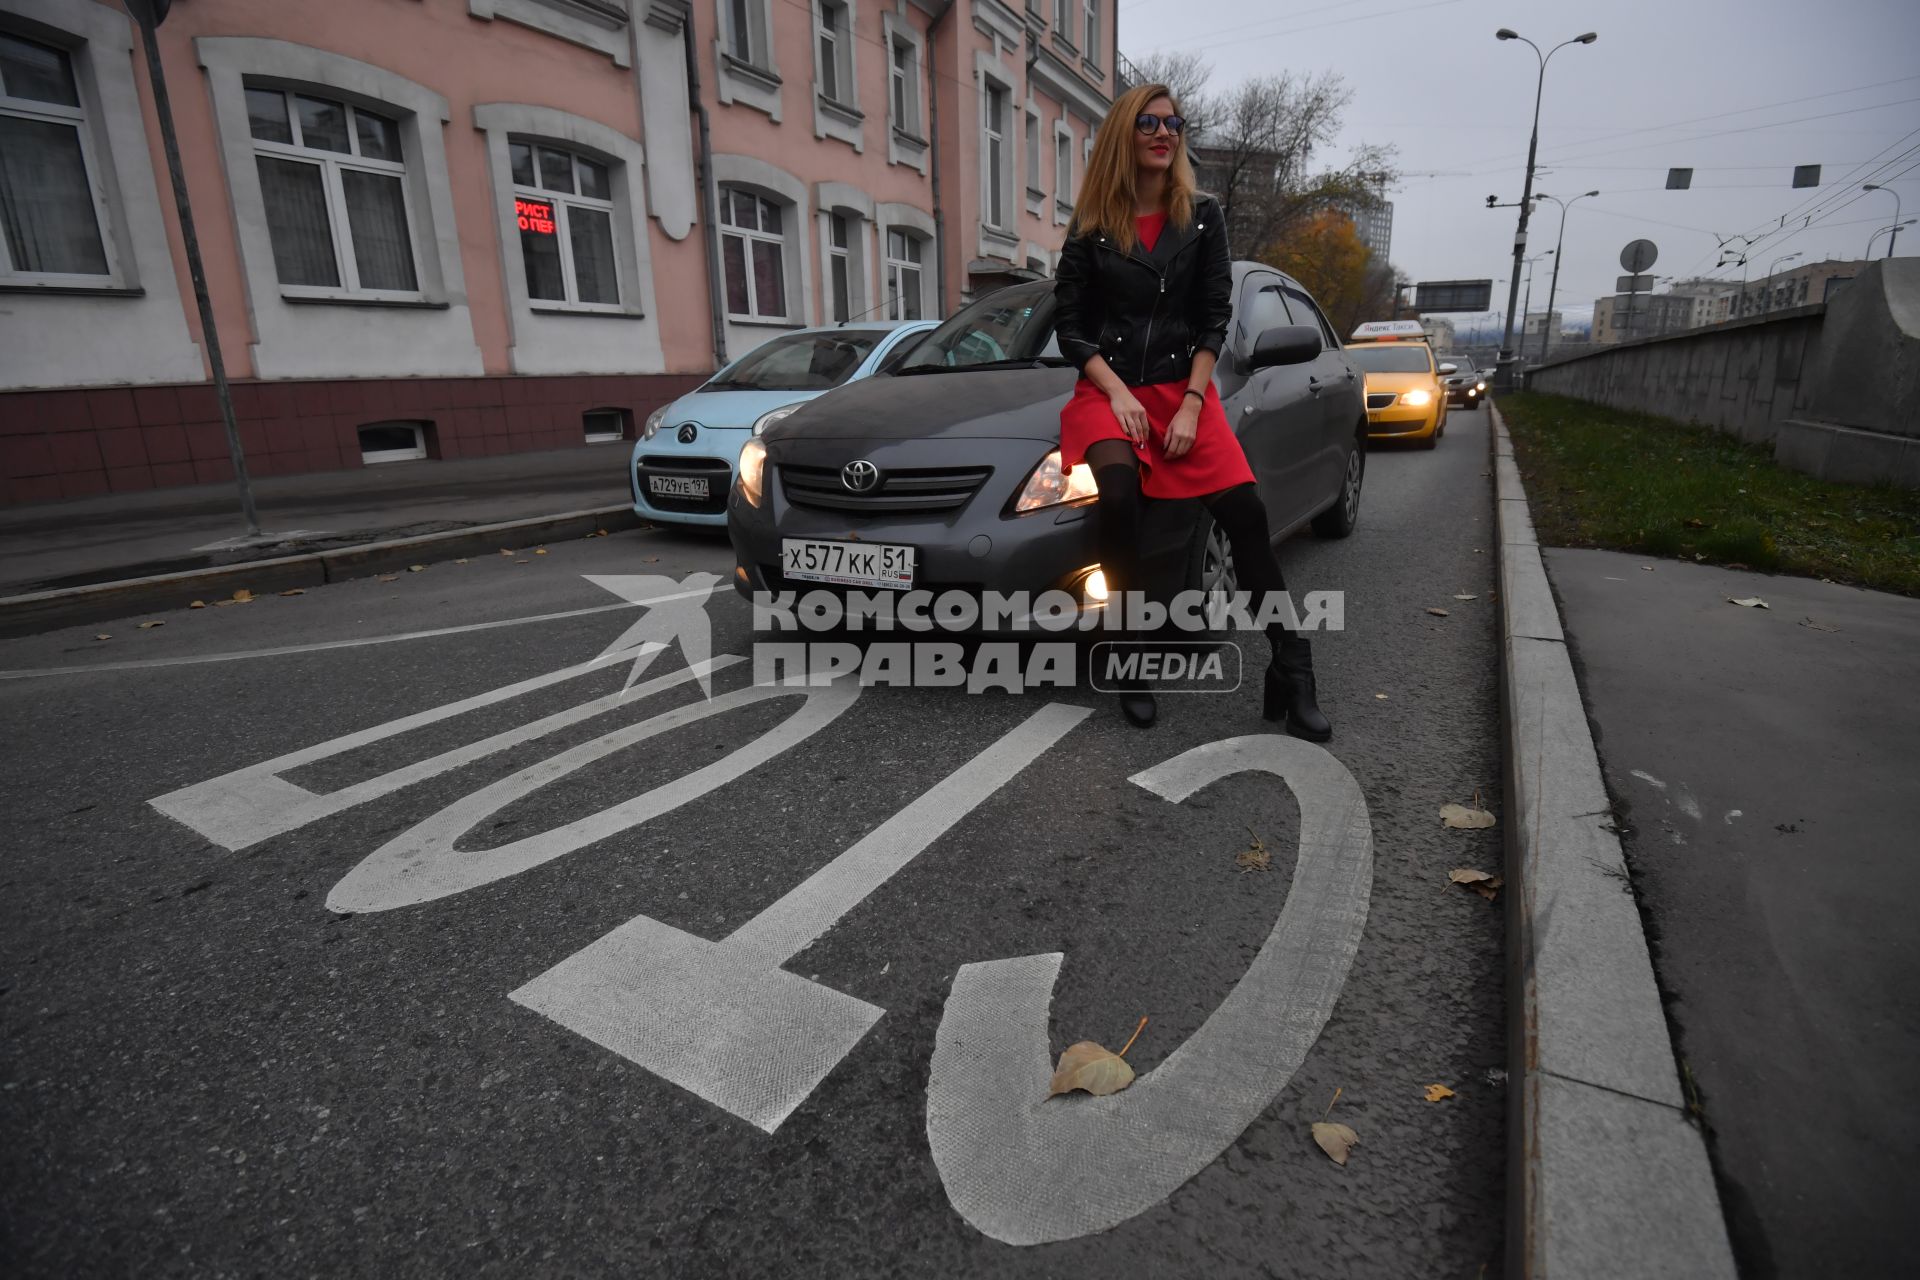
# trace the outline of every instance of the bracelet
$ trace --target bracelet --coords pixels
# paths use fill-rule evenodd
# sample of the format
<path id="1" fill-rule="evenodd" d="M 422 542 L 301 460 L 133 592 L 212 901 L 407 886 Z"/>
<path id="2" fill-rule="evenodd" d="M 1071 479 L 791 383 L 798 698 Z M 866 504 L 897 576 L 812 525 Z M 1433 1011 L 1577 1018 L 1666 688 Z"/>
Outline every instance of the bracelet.
<path id="1" fill-rule="evenodd" d="M 1201 399 L 1204 405 L 1205 397 L 1203 392 L 1192 388 L 1188 388 L 1183 395 L 1197 397 Z"/>

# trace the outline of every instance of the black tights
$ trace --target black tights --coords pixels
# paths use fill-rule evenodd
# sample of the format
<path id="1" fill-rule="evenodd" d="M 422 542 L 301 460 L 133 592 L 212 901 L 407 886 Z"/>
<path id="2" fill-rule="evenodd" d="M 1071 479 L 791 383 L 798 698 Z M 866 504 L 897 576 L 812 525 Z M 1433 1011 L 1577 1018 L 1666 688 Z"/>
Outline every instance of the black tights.
<path id="1" fill-rule="evenodd" d="M 1088 449 L 1087 459 L 1099 491 L 1097 544 L 1111 599 L 1122 590 L 1139 590 L 1139 533 L 1144 512 L 1137 462 L 1130 448 L 1120 441 L 1100 441 Z M 1201 499 L 1231 546 L 1239 587 L 1251 593 L 1251 610 L 1257 612 L 1267 593 L 1286 589 L 1278 559 L 1273 549 L 1267 514 L 1253 483 L 1248 482 L 1207 495 Z M 1269 630 L 1276 650 L 1286 631 L 1277 625 Z"/>

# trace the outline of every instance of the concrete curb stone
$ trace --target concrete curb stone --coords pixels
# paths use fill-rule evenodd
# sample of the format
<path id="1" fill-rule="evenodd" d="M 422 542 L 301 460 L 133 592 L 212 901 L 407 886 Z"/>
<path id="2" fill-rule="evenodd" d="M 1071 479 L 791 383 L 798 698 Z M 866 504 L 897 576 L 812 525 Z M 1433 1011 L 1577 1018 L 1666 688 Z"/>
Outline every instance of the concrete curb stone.
<path id="1" fill-rule="evenodd" d="M 1577 683 L 1504 421 L 1490 404 L 1500 537 L 1503 732 L 1507 770 L 1506 858 L 1511 1076 L 1508 1260 L 1509 1277 L 1612 1280 L 1640 1277 L 1732 1278 L 1737 1274 L 1703 1135 L 1689 1120 L 1640 919 Z"/>
<path id="2" fill-rule="evenodd" d="M 183 607 L 195 599 L 215 600 L 242 588 L 261 594 L 367 576 L 417 563 L 442 561 L 480 553 L 491 554 L 502 546 L 585 536 L 604 528 L 610 532 L 636 527 L 641 523 L 630 505 L 623 504 L 270 559 L 0 598 L 0 637 L 15 637 L 86 622 L 119 618 L 142 612 Z"/>

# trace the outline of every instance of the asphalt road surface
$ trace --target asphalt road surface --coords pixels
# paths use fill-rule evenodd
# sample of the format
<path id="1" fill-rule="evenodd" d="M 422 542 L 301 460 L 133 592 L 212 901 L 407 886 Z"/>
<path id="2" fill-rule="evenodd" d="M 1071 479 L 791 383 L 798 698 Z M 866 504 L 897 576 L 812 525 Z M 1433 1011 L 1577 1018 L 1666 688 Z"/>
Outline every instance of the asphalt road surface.
<path id="1" fill-rule="evenodd" d="M 1500 813 L 1492 524 L 1484 415 L 1459 413 L 1438 451 L 1373 454 L 1359 532 L 1344 543 L 1294 538 L 1281 554 L 1294 590 L 1344 589 L 1346 631 L 1316 640 L 1324 702 L 1338 729 L 1326 749 L 1268 735 L 1255 692 L 1165 697 L 1161 725 L 1141 733 L 1089 690 L 1007 694 L 882 688 L 755 694 L 748 661 L 710 672 L 716 714 L 671 648 L 621 697 L 634 661 L 588 664 L 651 615 L 591 576 L 727 574 L 724 542 L 680 533 L 632 533 L 226 605 L 0 643 L 8 843 L 0 949 L 0 1260 L 8 1274 L 617 1274 L 689 1276 L 1476 1276 L 1500 1270 L 1505 1110 L 1501 907 L 1447 885 L 1451 867 L 1498 868 L 1499 832 L 1443 830 L 1438 807 L 1474 796 Z M 1082 1038 L 1119 1048 L 1144 1015 L 1131 1090 L 1042 1101 L 1051 1057 Z M 707 602 L 715 660 L 752 652 L 749 607 L 724 587 Z M 1322 1117 L 1352 1126 L 1360 1143 L 1340 1168 L 1310 1138 Z M 1240 867 L 1251 829 L 1272 854 L 1265 872 Z"/>

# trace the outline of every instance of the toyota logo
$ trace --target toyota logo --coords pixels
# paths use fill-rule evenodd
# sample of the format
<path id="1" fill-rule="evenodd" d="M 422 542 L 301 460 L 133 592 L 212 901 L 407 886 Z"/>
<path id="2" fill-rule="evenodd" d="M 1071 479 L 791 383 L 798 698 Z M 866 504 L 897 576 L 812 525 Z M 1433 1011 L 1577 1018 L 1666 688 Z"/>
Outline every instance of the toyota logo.
<path id="1" fill-rule="evenodd" d="M 862 459 L 848 463 L 841 469 L 841 478 L 844 486 L 851 492 L 864 493 L 871 491 L 878 484 L 880 477 L 879 469 L 870 461 Z"/>
<path id="2" fill-rule="evenodd" d="M 691 422 L 680 426 L 677 433 L 677 441 L 682 444 L 692 444 L 696 439 L 698 432 L 697 426 Z"/>

